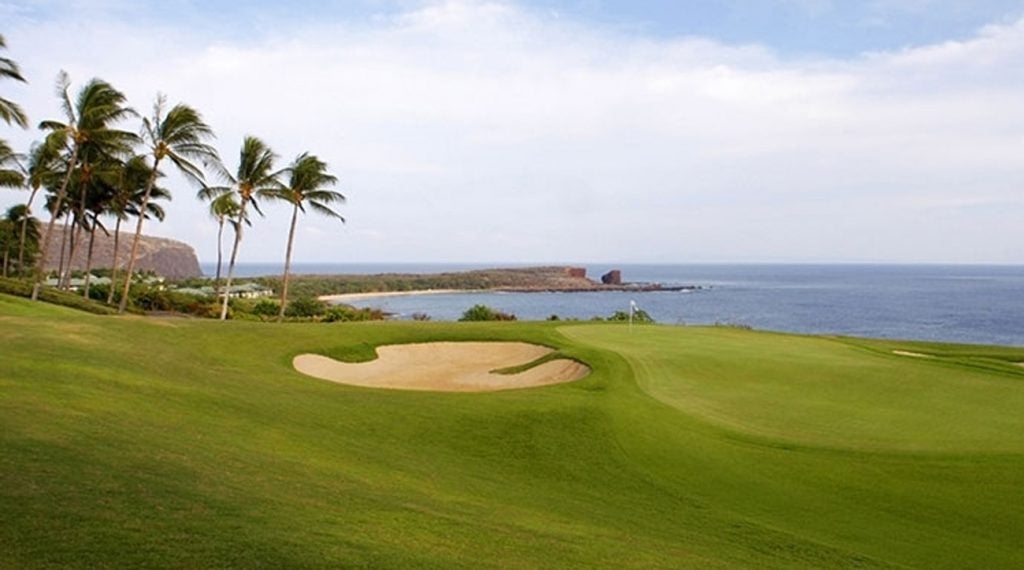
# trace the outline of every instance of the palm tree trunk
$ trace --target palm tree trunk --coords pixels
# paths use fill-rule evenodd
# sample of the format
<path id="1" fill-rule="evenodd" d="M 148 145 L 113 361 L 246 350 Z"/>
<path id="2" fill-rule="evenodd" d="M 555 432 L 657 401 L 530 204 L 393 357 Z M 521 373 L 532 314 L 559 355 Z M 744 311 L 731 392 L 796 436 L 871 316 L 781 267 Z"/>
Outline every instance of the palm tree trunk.
<path id="1" fill-rule="evenodd" d="M 107 306 L 112 304 L 116 288 L 118 263 L 119 245 L 119 231 L 122 219 L 118 214 L 115 226 L 114 246 L 113 248 L 112 267 L 110 281 L 110 287 L 106 302 Z"/>
<path id="2" fill-rule="evenodd" d="M 10 249 L 5 243 L 3 257 L 3 262 L 2 275 L 4 278 L 8 277 L 8 273 L 9 251 Z"/>
<path id="3" fill-rule="evenodd" d="M 286 306 L 292 251 L 298 211 L 298 203 L 294 205 L 286 251 L 286 257 L 282 282 L 282 288 L 278 319 L 279 322 L 283 320 Z"/>
<path id="4" fill-rule="evenodd" d="M 86 262 L 85 268 L 84 283 L 83 287 L 84 291 L 83 296 L 85 299 L 89 299 L 89 292 L 91 281 L 91 274 L 95 237 L 97 225 L 97 216 L 94 215 L 91 227 Z"/>
<path id="5" fill-rule="evenodd" d="M 219 216 L 218 239 L 216 275 L 214 286 L 215 295 L 219 298 L 220 290 L 220 284 L 222 272 L 222 237 L 225 219 L 223 215 Z"/>
<path id="6" fill-rule="evenodd" d="M 70 247 L 68 259 L 68 264 L 62 287 L 66 291 L 70 290 L 70 283 L 73 270 L 75 255 L 81 240 L 81 233 L 84 228 L 86 215 L 85 211 L 87 192 L 87 187 L 84 179 L 80 185 L 80 199 L 78 207 L 78 214 L 73 222 L 74 230 L 70 243 Z"/>
<path id="7" fill-rule="evenodd" d="M 149 200 L 158 172 L 158 166 L 161 159 L 155 155 L 154 160 L 153 168 L 149 178 L 141 205 L 139 209 L 139 215 L 126 270 L 127 272 L 119 303 L 118 314 L 124 314 L 128 301 L 132 275 L 134 271 L 138 247 L 142 231 Z"/>
<path id="8" fill-rule="evenodd" d="M 238 218 L 238 222 L 235 227 L 235 238 L 231 256 L 229 263 L 228 273 L 225 286 L 223 289 L 223 297 L 220 320 L 226 320 L 231 286 L 238 251 L 243 232 L 243 220 L 245 220 L 246 207 L 248 200 L 242 197 Z"/>
<path id="9" fill-rule="evenodd" d="M 38 300 L 39 291 L 42 285 L 43 277 L 48 255 L 48 250 L 56 217 L 60 211 L 66 194 L 67 187 L 70 181 L 74 166 L 77 161 L 79 149 L 79 144 L 73 144 L 72 155 L 68 163 L 69 164 L 68 171 L 57 194 L 57 198 L 53 212 L 45 234 L 36 270 L 36 281 L 33 287 L 31 298 L 34 301 Z"/>
<path id="10" fill-rule="evenodd" d="M 57 271 L 57 281 L 56 285 L 59 287 L 61 281 L 64 274 L 64 268 L 68 243 L 67 238 L 70 232 L 69 225 L 70 227 L 71 216 L 66 216 L 64 221 L 61 239 L 61 244 L 59 256 L 59 261 Z"/>
<path id="11" fill-rule="evenodd" d="M 60 288 L 66 291 L 70 289 L 70 283 L 73 271 L 75 256 L 78 252 L 77 250 L 81 240 L 81 233 L 83 229 L 83 224 L 80 216 L 76 216 L 75 220 L 72 223 L 72 228 L 67 263 L 61 283 Z"/>
<path id="12" fill-rule="evenodd" d="M 31 217 L 31 211 L 30 209 L 35 196 L 38 191 L 38 187 L 33 187 L 29 199 L 26 204 L 25 218 L 22 221 L 20 232 L 18 262 L 19 273 L 24 273 L 24 260 L 25 244 L 27 233 L 27 229 L 28 223 Z"/>

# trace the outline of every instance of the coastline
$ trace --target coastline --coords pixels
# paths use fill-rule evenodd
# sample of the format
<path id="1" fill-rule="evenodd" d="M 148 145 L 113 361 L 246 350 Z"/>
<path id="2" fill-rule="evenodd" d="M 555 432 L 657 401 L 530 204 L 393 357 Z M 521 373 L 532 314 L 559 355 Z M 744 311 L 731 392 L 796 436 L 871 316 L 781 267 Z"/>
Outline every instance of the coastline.
<path id="1" fill-rule="evenodd" d="M 318 296 L 319 300 L 330 303 L 370 300 L 379 298 L 466 293 L 588 293 L 611 292 L 633 292 L 638 293 L 661 292 L 697 291 L 711 287 L 689 285 L 681 286 L 664 286 L 653 284 L 634 284 L 630 285 L 597 285 L 589 287 L 498 287 L 487 289 L 433 289 L 354 293 Z"/>

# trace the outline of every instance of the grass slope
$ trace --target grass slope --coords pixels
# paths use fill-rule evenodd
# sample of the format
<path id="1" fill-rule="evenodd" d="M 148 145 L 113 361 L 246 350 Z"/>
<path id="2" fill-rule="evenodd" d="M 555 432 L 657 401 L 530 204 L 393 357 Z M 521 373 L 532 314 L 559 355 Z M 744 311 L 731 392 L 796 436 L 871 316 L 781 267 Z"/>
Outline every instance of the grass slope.
<path id="1" fill-rule="evenodd" d="M 326 325 L 239 323 L 88 315 L 0 295 L 0 567 L 779 567 L 1021 567 L 1020 531 L 1024 526 L 1024 417 L 1019 413 L 1024 391 L 1024 350 L 805 337 L 720 329 L 604 325 L 393 323 Z M 545 343 L 594 367 L 588 379 L 562 386 L 485 394 L 440 394 L 352 388 L 302 377 L 289 366 L 295 354 L 315 351 L 335 358 L 366 359 L 377 344 L 482 339 Z M 893 355 L 895 349 L 936 355 L 932 360 Z"/>

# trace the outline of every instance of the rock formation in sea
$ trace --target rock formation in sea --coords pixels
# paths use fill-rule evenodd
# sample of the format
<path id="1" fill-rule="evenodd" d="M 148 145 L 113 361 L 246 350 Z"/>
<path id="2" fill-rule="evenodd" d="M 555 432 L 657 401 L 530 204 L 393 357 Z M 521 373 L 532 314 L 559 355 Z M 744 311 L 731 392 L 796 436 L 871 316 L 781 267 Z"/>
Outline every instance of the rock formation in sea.
<path id="1" fill-rule="evenodd" d="M 601 282 L 606 285 L 621 285 L 622 283 L 621 270 L 612 270 L 605 274 L 601 278 Z"/>

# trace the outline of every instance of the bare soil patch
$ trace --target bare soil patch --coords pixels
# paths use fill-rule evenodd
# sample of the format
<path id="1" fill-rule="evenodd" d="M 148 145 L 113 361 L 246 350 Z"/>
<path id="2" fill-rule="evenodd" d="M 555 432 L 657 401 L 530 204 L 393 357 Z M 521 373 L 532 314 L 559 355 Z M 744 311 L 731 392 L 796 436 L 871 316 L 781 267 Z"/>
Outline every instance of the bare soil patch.
<path id="1" fill-rule="evenodd" d="M 526 343 L 510 342 L 440 342 L 430 343 L 382 346 L 377 348 L 378 358 L 374 361 L 359 363 L 341 362 L 321 355 L 307 354 L 296 356 L 292 363 L 298 372 L 317 378 L 357 386 L 409 390 L 465 392 L 482 392 L 541 386 L 573 381 L 585 377 L 590 371 L 588 367 L 574 360 L 560 359 L 550 361 L 516 374 L 497 374 L 492 371 L 526 364 L 553 352 L 550 348 Z"/>

